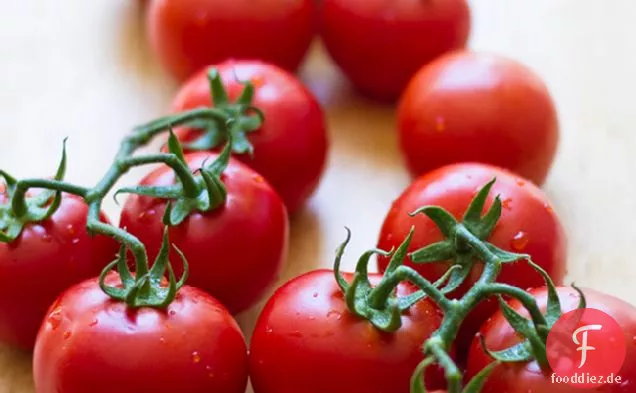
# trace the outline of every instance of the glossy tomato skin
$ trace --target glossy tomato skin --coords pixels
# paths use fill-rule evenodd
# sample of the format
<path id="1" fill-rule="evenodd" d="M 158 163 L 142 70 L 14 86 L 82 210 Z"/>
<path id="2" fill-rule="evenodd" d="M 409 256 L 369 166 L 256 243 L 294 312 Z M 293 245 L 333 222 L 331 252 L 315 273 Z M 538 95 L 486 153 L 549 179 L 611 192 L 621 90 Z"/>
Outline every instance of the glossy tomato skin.
<path id="1" fill-rule="evenodd" d="M 423 214 L 411 218 L 408 214 L 423 206 L 430 205 L 441 206 L 460 220 L 479 189 L 496 177 L 496 181 L 487 200 L 486 209 L 490 207 L 495 197 L 499 194 L 503 204 L 501 217 L 489 240 L 497 247 L 514 252 L 529 254 L 535 262 L 546 270 L 557 284 L 561 284 L 565 274 L 566 256 L 566 239 L 563 227 L 544 193 L 530 182 L 505 170 L 484 164 L 466 163 L 442 167 L 419 178 L 406 189 L 393 204 L 384 222 L 379 236 L 378 247 L 387 250 L 398 246 L 407 235 L 411 227 L 415 224 L 415 230 L 409 250 L 413 251 L 442 240 L 443 236 L 435 224 Z M 523 288 L 543 286 L 544 280 L 529 265 L 523 262 L 503 266 L 498 281 Z M 463 353 L 482 324 L 497 308 L 496 302 L 491 300 L 474 310 L 463 326 L 458 339 L 458 353 Z M 407 258 L 406 263 L 432 282 L 440 278 L 449 267 L 448 263 L 415 264 Z M 466 282 L 454 295 L 461 296 L 480 278 L 482 264 L 473 269 Z M 378 258 L 380 271 L 385 270 L 389 261 L 383 257 Z"/>
<path id="2" fill-rule="evenodd" d="M 288 246 L 289 226 L 286 210 L 280 198 L 266 181 L 258 174 L 232 158 L 221 179 L 227 188 L 227 202 L 217 209 L 206 213 L 194 213 L 178 226 L 169 228 L 170 241 L 186 255 L 190 269 L 189 284 L 206 291 L 218 299 L 233 313 L 241 312 L 255 303 L 276 280 L 285 260 Z M 132 194 L 125 203 L 121 217 L 120 225 L 138 238 L 146 245 L 149 255 L 153 260 L 160 249 L 164 224 L 162 220 L 167 201 Z M 174 172 L 167 167 L 160 167 L 142 180 L 141 185 L 165 185 L 174 184 Z M 194 171 L 206 161 L 212 163 L 217 154 L 200 152 L 186 155 L 187 164 Z M 182 268 L 179 263 L 174 263 L 177 275 L 181 274 Z M 179 261 L 179 257 L 173 250 L 170 260 Z"/>
<path id="3" fill-rule="evenodd" d="M 181 80 L 188 78 L 203 67 L 230 59 L 269 61 L 291 71 L 296 70 L 304 58 L 316 33 L 317 23 L 315 15 L 316 7 L 314 0 L 294 0 L 290 1 L 270 0 L 154 0 L 149 5 L 147 17 L 147 34 L 152 47 L 163 64 L 175 77 Z"/>
<path id="4" fill-rule="evenodd" d="M 254 155 L 244 154 L 236 157 L 265 177 L 281 196 L 290 214 L 300 209 L 317 187 L 324 169 L 328 146 L 325 115 L 318 101 L 301 82 L 291 74 L 274 65 L 252 61 L 229 61 L 217 66 L 232 102 L 238 98 L 244 87 L 237 79 L 244 81 L 252 81 L 255 87 L 253 104 L 264 112 L 265 122 L 259 130 L 249 133 L 248 137 L 254 148 Z M 212 105 L 206 68 L 185 84 L 175 98 L 172 111 L 177 112 Z M 200 135 L 200 131 L 187 128 L 181 128 L 176 131 L 178 137 L 185 141 L 191 141 Z"/>
<path id="5" fill-rule="evenodd" d="M 390 334 L 380 332 L 367 321 L 353 315 L 347 309 L 340 289 L 335 282 L 332 270 L 317 270 L 295 278 L 277 290 L 260 315 L 252 338 L 250 352 L 250 376 L 255 393 L 346 393 L 350 392 L 409 393 L 409 379 L 422 358 L 419 346 L 440 326 L 442 314 L 435 305 L 427 301 L 420 302 L 402 317 L 403 325 L 397 332 Z M 440 370 L 432 369 L 426 376 L 430 387 L 444 387 L 445 381 Z M 405 294 L 411 287 L 401 286 L 398 293 Z M 374 275 L 371 283 L 377 283 L 380 276 Z M 351 281 L 350 273 L 346 278 Z"/>
<path id="6" fill-rule="evenodd" d="M 323 0 L 321 7 L 321 33 L 323 41 L 330 55 L 340 68 L 358 89 L 372 97 L 383 100 L 396 100 L 418 69 L 448 51 L 465 47 L 470 33 L 470 10 L 466 0 L 440 0 L 424 1 L 402 0 Z"/>
<path id="7" fill-rule="evenodd" d="M 400 144 L 410 170 L 416 176 L 445 165 L 461 162 L 483 162 L 508 169 L 540 185 L 545 181 L 557 150 L 559 135 L 557 112 L 546 85 L 533 71 L 516 61 L 489 54 L 460 51 L 444 56 L 422 69 L 415 75 L 401 98 L 398 110 L 398 125 Z"/>
<path id="8" fill-rule="evenodd" d="M 101 235 L 90 237 L 86 230 L 87 205 L 79 198 L 72 195 L 63 194 L 61 205 L 51 218 L 39 223 L 27 224 L 19 238 L 10 244 L 0 243 L 0 341 L 25 350 L 32 350 L 37 332 L 48 308 L 62 292 L 72 285 L 99 274 L 108 263 L 115 259 L 118 248 L 116 241 Z M 0 193 L 0 203 L 7 203 L 6 194 Z M 106 217 L 102 215 L 101 220 L 107 222 Z"/>
<path id="9" fill-rule="evenodd" d="M 201 393 L 217 392 L 244 393 L 247 382 L 247 351 L 244 338 L 237 324 L 223 305 L 202 291 L 188 286 L 182 287 L 173 303 L 165 310 L 151 308 L 129 309 L 124 303 L 110 299 L 100 288 L 96 279 L 91 279 L 67 290 L 50 309 L 38 335 L 34 358 L 34 379 L 37 393 L 86 393 L 88 388 L 92 393 L 174 392 Z M 111 273 L 107 282 L 111 284 L 119 284 L 119 278 Z"/>
<path id="10" fill-rule="evenodd" d="M 610 393 L 624 393 L 633 392 L 636 381 L 636 327 L 636 308 L 629 304 L 615 297 L 590 289 L 583 289 L 587 303 L 587 307 L 601 310 L 615 319 L 623 330 L 627 344 L 625 364 L 619 373 L 623 380 L 622 384 L 608 384 L 597 388 L 583 389 L 565 384 L 553 384 L 550 373 L 542 372 L 536 362 L 500 365 L 496 368 L 486 382 L 482 393 L 524 393 L 529 392 L 572 393 L 584 391 Z M 512 345 L 519 343 L 520 339 L 499 311 L 481 328 L 481 333 L 489 350 L 494 351 L 505 349 Z M 490 357 L 484 353 L 479 340 L 475 339 L 470 350 L 467 373 L 467 377 L 472 377 L 492 361 Z M 573 288 L 565 287 L 557 288 L 564 314 L 577 308 L 579 300 L 579 295 Z M 537 300 L 538 305 L 545 311 L 547 300 L 547 291 L 545 287 L 532 289 L 530 292 Z M 517 300 L 509 304 L 518 312 L 527 317 L 527 313 Z"/>

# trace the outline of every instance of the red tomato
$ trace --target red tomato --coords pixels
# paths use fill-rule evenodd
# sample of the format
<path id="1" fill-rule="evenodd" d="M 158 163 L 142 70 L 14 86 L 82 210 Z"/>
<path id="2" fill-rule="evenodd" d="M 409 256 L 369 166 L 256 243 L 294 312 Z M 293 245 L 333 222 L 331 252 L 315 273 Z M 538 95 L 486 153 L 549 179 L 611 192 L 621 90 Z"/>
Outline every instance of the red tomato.
<path id="1" fill-rule="evenodd" d="M 622 369 L 617 375 L 622 376 L 623 384 L 609 384 L 598 388 L 584 390 L 592 392 L 615 393 L 624 393 L 633 392 L 636 381 L 636 327 L 636 308 L 628 303 L 609 295 L 590 289 L 584 289 L 588 308 L 593 308 L 603 311 L 615 319 L 623 329 L 627 343 L 626 361 Z M 542 372 L 537 361 L 526 363 L 504 364 L 496 367 L 487 380 L 481 393 L 523 393 L 530 392 L 571 393 L 584 391 L 579 387 L 575 387 L 567 384 L 556 384 L 552 383 L 551 373 Z M 502 350 L 520 342 L 520 338 L 505 319 L 501 312 L 497 312 L 481 329 L 487 348 L 492 351 Z M 477 338 L 473 343 L 469 355 L 467 376 L 471 377 L 492 362 L 491 358 L 483 352 L 480 342 Z M 579 295 L 574 289 L 565 287 L 557 288 L 562 307 L 564 313 L 576 309 L 579 301 Z M 529 291 L 537 300 L 538 304 L 544 311 L 547 306 L 547 289 L 543 287 Z M 514 301 L 509 304 L 518 312 L 527 317 L 527 313 L 518 301 Z"/>
<path id="2" fill-rule="evenodd" d="M 416 176 L 445 165 L 460 162 L 482 162 L 506 168 L 541 185 L 545 180 L 553 161 L 558 146 L 558 121 L 555 106 L 545 85 L 537 75 L 525 66 L 512 60 L 492 55 L 467 52 L 458 52 L 444 56 L 420 70 L 411 81 L 402 97 L 398 110 L 398 124 L 400 143 L 411 172 Z"/>
<path id="3" fill-rule="evenodd" d="M 227 199 L 225 205 L 206 213 L 194 213 L 178 226 L 170 228 L 169 235 L 171 243 L 175 244 L 185 255 L 189 263 L 190 271 L 189 284 L 207 291 L 222 302 L 233 314 L 242 311 L 254 304 L 276 280 L 286 256 L 289 232 L 287 213 L 280 198 L 266 181 L 258 174 L 239 162 L 232 159 L 221 178 L 227 189 Z M 164 224 L 162 219 L 166 206 L 166 200 L 136 195 L 131 195 L 126 202 L 122 212 L 120 225 L 141 240 L 146 246 L 150 257 L 154 258 L 160 249 Z M 169 167 L 160 167 L 142 180 L 141 185 L 152 186 L 175 184 L 174 172 Z M 192 171 L 200 168 L 204 161 L 212 162 L 217 155 L 211 153 L 193 153 L 185 156 Z M 179 275 L 183 272 L 178 263 L 174 270 Z M 171 260 L 179 260 L 178 255 L 173 251 Z"/>
<path id="4" fill-rule="evenodd" d="M 387 250 L 398 246 L 407 235 L 414 224 L 416 228 L 409 250 L 413 251 L 442 240 L 443 236 L 435 224 L 423 214 L 411 218 L 408 214 L 423 206 L 433 205 L 442 207 L 460 220 L 479 189 L 496 177 L 497 181 L 491 191 L 485 207 L 489 208 L 496 195 L 500 194 L 503 206 L 501 217 L 488 241 L 502 249 L 531 255 L 533 261 L 544 268 L 559 285 L 565 274 L 566 252 L 566 240 L 564 231 L 546 196 L 533 184 L 504 170 L 487 165 L 466 163 L 443 167 L 419 178 L 395 201 L 383 224 L 377 247 Z M 526 263 L 505 264 L 497 281 L 523 288 L 544 286 L 543 278 Z M 497 302 L 492 300 L 474 310 L 464 324 L 458 338 L 458 353 L 465 353 L 462 349 L 468 346 L 473 336 L 486 319 L 498 308 Z M 449 267 L 448 263 L 415 264 L 407 258 L 406 263 L 432 282 L 440 278 Z M 470 274 L 464 285 L 454 292 L 454 296 L 460 296 L 480 278 L 483 264 L 478 264 Z M 379 257 L 379 268 L 383 272 L 388 263 L 387 258 Z"/>
<path id="5" fill-rule="evenodd" d="M 319 270 L 305 274 L 287 283 L 274 294 L 260 315 L 252 338 L 250 352 L 250 376 L 255 393 L 324 393 L 375 392 L 408 393 L 410 377 L 423 356 L 420 350 L 421 344 L 440 326 L 442 315 L 437 306 L 428 301 L 421 301 L 402 317 L 403 326 L 393 334 L 381 332 L 368 322 L 349 312 L 340 289 L 335 281 L 333 272 L 329 270 Z M 427 385 L 434 387 L 445 386 L 445 379 L 439 369 L 432 369 L 427 375 Z M 397 292 L 401 295 L 407 294 L 410 287 L 400 286 Z M 372 283 L 377 283 L 379 275 L 371 275 Z M 349 274 L 344 277 L 350 281 L 353 275 Z"/>
<path id="6" fill-rule="evenodd" d="M 118 248 L 117 243 L 110 238 L 99 235 L 91 238 L 86 230 L 87 205 L 79 198 L 71 195 L 63 194 L 61 205 L 51 218 L 42 222 L 27 224 L 19 238 L 10 244 L 0 243 L 0 341 L 28 350 L 33 348 L 37 332 L 49 306 L 53 303 L 60 293 L 72 285 L 99 274 L 108 263 L 115 259 Z M 0 192 L 0 203 L 7 203 L 7 197 L 3 188 Z M 102 215 L 102 220 L 106 222 L 106 217 Z"/>
<path id="7" fill-rule="evenodd" d="M 206 66 L 230 59 L 263 60 L 276 64 L 290 71 L 297 69 L 305 56 L 316 32 L 316 23 L 315 16 L 316 6 L 314 0 L 293 0 L 289 1 L 271 0 L 154 0 L 149 5 L 147 17 L 147 33 L 152 47 L 165 67 L 178 79 L 185 79 Z"/>
<path id="8" fill-rule="evenodd" d="M 252 81 L 255 87 L 253 104 L 264 112 L 265 118 L 263 126 L 258 130 L 247 134 L 254 148 L 254 157 L 244 154 L 236 157 L 264 176 L 281 196 L 290 213 L 296 212 L 315 190 L 319 182 L 324 169 L 328 146 L 325 117 L 318 101 L 294 76 L 275 66 L 259 62 L 226 62 L 217 67 L 225 84 L 230 100 L 237 100 L 244 87 L 237 79 L 244 81 Z M 174 101 L 173 110 L 178 112 L 199 107 L 212 105 L 207 74 L 207 70 L 203 70 L 183 86 Z M 183 140 L 190 142 L 200 135 L 199 131 L 181 128 L 176 134 Z"/>
<path id="9" fill-rule="evenodd" d="M 93 393 L 181 392 L 194 393 L 222 392 L 227 393 L 244 393 L 247 382 L 247 351 L 244 338 L 237 324 L 222 304 L 202 291 L 186 286 L 181 288 L 174 302 L 165 310 L 152 308 L 130 309 L 122 302 L 113 300 L 100 290 L 97 279 L 92 279 L 75 286 L 66 291 L 50 309 L 38 335 L 34 358 L 34 374 L 35 386 L 38 393 L 86 393 L 88 388 Z M 107 279 L 108 284 L 121 285 L 118 277 L 112 273 Z"/>
<path id="10" fill-rule="evenodd" d="M 322 37 L 329 54 L 358 89 L 375 98 L 393 100 L 399 97 L 409 80 L 421 66 L 448 51 L 465 47 L 470 33 L 470 10 L 466 0 L 430 0 L 424 1 L 402 0 L 322 0 L 321 19 Z"/>

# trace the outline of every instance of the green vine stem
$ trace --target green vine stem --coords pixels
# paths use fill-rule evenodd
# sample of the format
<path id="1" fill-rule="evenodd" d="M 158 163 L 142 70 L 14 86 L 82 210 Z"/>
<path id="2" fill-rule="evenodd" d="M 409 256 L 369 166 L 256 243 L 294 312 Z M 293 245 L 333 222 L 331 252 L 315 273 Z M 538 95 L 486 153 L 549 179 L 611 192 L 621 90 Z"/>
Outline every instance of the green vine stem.
<path id="1" fill-rule="evenodd" d="M 460 223 L 443 208 L 432 206 L 422 207 L 412 214 L 425 214 L 436 224 L 447 239 L 407 254 L 414 230 L 414 227 L 397 250 L 388 251 L 373 249 L 364 253 L 358 262 L 352 283 L 348 283 L 340 273 L 340 262 L 344 249 L 351 238 L 348 229 L 346 241 L 338 248 L 334 265 L 336 280 L 343 291 L 350 311 L 359 316 L 367 319 L 378 329 L 388 332 L 395 331 L 401 327 L 401 314 L 416 302 L 428 297 L 439 306 L 444 315 L 440 328 L 422 345 L 424 359 L 414 372 L 411 384 L 412 393 L 426 392 L 422 370 L 436 363 L 444 369 L 448 384 L 448 393 L 478 393 L 490 372 L 501 362 L 512 362 L 536 359 L 542 367 L 547 367 L 545 352 L 547 332 L 561 314 L 558 298 L 551 279 L 544 270 L 532 262 L 529 255 L 509 252 L 498 248 L 487 241 L 501 214 L 501 200 L 497 196 L 488 211 L 482 216 L 486 200 L 494 182 L 494 178 L 478 192 Z M 500 352 L 488 352 L 493 358 L 493 364 L 486 368 L 463 388 L 463 374 L 449 354 L 463 321 L 480 303 L 493 296 L 498 297 L 502 311 L 509 322 L 527 340 L 516 346 Z M 520 288 L 496 282 L 504 264 L 515 263 L 525 259 L 545 280 L 551 295 L 547 314 L 543 314 L 534 298 L 528 293 Z M 434 283 L 425 279 L 415 270 L 402 264 L 407 255 L 416 263 L 430 263 L 451 260 L 455 261 L 444 276 Z M 367 268 L 369 258 L 375 254 L 391 256 L 391 260 L 380 282 L 373 288 L 369 282 Z M 451 299 L 446 296 L 462 284 L 476 263 L 484 263 L 481 278 L 459 299 Z M 532 318 L 527 320 L 508 307 L 502 296 L 519 300 Z M 416 293 L 399 299 L 396 295 L 396 287 L 403 282 L 409 282 L 420 289 Z"/>
<path id="2" fill-rule="evenodd" d="M 101 180 L 91 189 L 63 181 L 66 164 L 66 148 L 54 179 L 32 179 L 16 180 L 4 171 L 0 171 L 0 178 L 4 179 L 9 202 L 0 206 L 0 241 L 10 243 L 18 238 L 26 224 L 45 220 L 54 214 L 59 205 L 62 193 L 72 194 L 84 199 L 88 206 L 87 229 L 92 235 L 100 234 L 112 237 L 123 245 L 119 257 L 104 269 L 100 278 L 102 289 L 112 298 L 124 301 L 131 307 L 165 307 L 173 300 L 177 290 L 184 284 L 187 273 L 177 282 L 168 259 L 168 238 L 165 232 L 162 249 L 151 269 L 145 247 L 136 237 L 124 230 L 101 221 L 100 216 L 103 200 L 121 177 L 134 167 L 151 164 L 163 164 L 169 166 L 174 172 L 179 184 L 166 187 L 145 187 L 141 186 L 121 189 L 115 195 L 123 192 L 147 195 L 170 200 L 165 220 L 168 225 L 179 225 L 192 211 L 209 211 L 217 208 L 225 202 L 226 191 L 220 176 L 227 166 L 233 146 L 233 135 L 243 128 L 260 127 L 263 120 L 262 113 L 251 105 L 254 87 L 248 81 L 238 102 L 230 103 L 219 75 L 215 69 L 211 69 L 208 75 L 214 98 L 222 100 L 224 104 L 214 108 L 201 108 L 161 118 L 134 129 L 132 133 L 124 138 L 111 166 Z M 214 124 L 216 130 L 225 136 L 226 147 L 216 160 L 193 173 L 188 166 L 180 143 L 172 132 L 173 127 L 202 123 Z M 169 152 L 135 156 L 135 152 L 161 133 L 169 133 L 168 144 Z M 106 273 L 117 267 L 123 287 L 108 287 L 105 283 Z M 129 271 L 126 262 L 126 249 L 131 252 L 135 260 L 135 275 Z M 34 188 L 43 189 L 43 192 L 33 197 L 29 196 L 29 190 Z M 167 288 L 162 281 L 167 270 L 168 282 Z"/>

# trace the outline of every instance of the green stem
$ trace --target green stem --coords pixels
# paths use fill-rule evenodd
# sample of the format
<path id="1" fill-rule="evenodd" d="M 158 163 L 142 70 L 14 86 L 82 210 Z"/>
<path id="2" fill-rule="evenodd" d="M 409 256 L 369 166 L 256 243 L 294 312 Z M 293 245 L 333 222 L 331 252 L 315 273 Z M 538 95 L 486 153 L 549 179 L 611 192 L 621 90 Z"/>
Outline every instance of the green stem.
<path id="1" fill-rule="evenodd" d="M 369 306 L 380 310 L 386 303 L 391 294 L 401 282 L 408 281 L 421 289 L 432 299 L 437 303 L 442 310 L 449 311 L 452 306 L 452 302 L 446 298 L 444 294 L 430 282 L 424 278 L 412 268 L 402 265 L 397 268 L 394 272 L 384 279 L 373 289 L 369 295 Z"/>
<path id="2" fill-rule="evenodd" d="M 532 295 L 520 288 L 511 286 L 506 284 L 496 283 L 483 287 L 483 293 L 489 296 L 501 294 L 507 295 L 520 301 L 524 307 L 529 312 L 535 326 L 544 325 L 542 326 L 547 326 L 547 322 L 536 301 Z"/>
<path id="3" fill-rule="evenodd" d="M 438 338 L 429 341 L 427 347 L 428 352 L 434 356 L 445 371 L 445 375 L 448 383 L 447 392 L 450 393 L 461 393 L 462 374 L 460 370 L 448 353 L 448 349 L 442 340 Z"/>
<path id="4" fill-rule="evenodd" d="M 171 167 L 181 182 L 186 197 L 195 198 L 198 196 L 201 190 L 193 174 L 185 163 L 179 159 L 175 154 L 159 153 L 158 154 L 154 154 L 135 157 L 129 157 L 120 161 L 119 163 L 120 171 L 126 172 L 133 167 L 147 164 L 162 163 Z"/>
<path id="5" fill-rule="evenodd" d="M 135 134 L 130 138 L 132 139 L 145 141 L 151 139 L 156 135 L 175 127 L 187 124 L 196 120 L 210 120 L 218 122 L 222 127 L 226 127 L 227 123 L 231 118 L 225 111 L 217 108 L 198 108 L 177 115 L 169 116 L 159 119 L 145 125 L 136 128 L 137 134 Z"/>
<path id="6" fill-rule="evenodd" d="M 60 191 L 63 192 L 81 197 L 85 197 L 90 189 L 62 181 L 45 179 L 25 179 L 17 182 L 14 194 L 14 198 L 24 198 L 28 189 L 33 188 L 40 188 Z"/>

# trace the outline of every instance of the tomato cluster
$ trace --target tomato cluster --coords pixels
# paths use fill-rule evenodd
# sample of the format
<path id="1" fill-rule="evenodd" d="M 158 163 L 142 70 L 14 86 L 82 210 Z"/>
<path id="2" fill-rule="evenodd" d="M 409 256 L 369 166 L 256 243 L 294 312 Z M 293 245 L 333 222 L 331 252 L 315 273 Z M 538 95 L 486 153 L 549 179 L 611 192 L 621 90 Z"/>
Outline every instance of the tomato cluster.
<path id="1" fill-rule="evenodd" d="M 249 377 L 255 393 L 419 393 L 427 391 L 459 393 L 574 392 L 577 386 L 552 384 L 546 356 L 547 334 L 564 312 L 586 308 L 602 309 L 621 326 L 626 345 L 622 384 L 596 386 L 596 392 L 632 393 L 636 375 L 636 307 L 598 291 L 563 287 L 567 261 L 565 230 L 542 189 L 558 145 L 558 118 L 546 86 L 532 70 L 512 60 L 465 50 L 470 30 L 470 10 L 466 0 L 326 0 L 258 1 L 152 0 L 147 7 L 148 37 L 162 64 L 185 83 L 172 103 L 171 114 L 138 127 L 124 140 L 111 168 L 92 189 L 64 182 L 65 153 L 54 179 L 16 179 L 0 170 L 0 315 L 0 341 L 34 352 L 33 373 L 37 393 L 133 392 L 244 393 Z M 416 178 L 389 207 L 375 247 L 360 256 L 354 272 L 340 272 L 340 263 L 351 233 L 337 250 L 333 268 L 307 272 L 278 287 L 261 311 L 249 344 L 233 316 L 256 305 L 276 282 L 287 257 L 290 216 L 301 210 L 318 186 L 326 164 L 329 146 L 325 114 L 318 100 L 293 72 L 299 67 L 315 35 L 320 35 L 332 59 L 361 92 L 382 100 L 397 100 L 397 132 L 408 168 Z M 130 168 L 148 164 L 160 164 L 139 183 L 116 192 L 129 194 L 116 227 L 101 212 L 102 201 Z M 161 152 L 143 155 L 133 154 L 159 134 L 169 135 Z M 375 257 L 379 273 L 368 272 Z"/>

